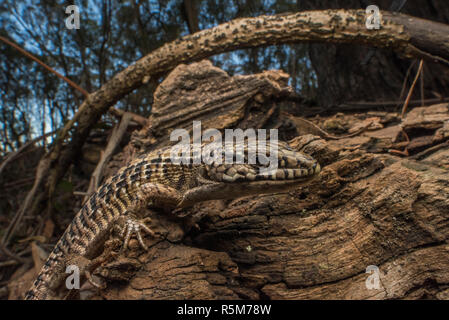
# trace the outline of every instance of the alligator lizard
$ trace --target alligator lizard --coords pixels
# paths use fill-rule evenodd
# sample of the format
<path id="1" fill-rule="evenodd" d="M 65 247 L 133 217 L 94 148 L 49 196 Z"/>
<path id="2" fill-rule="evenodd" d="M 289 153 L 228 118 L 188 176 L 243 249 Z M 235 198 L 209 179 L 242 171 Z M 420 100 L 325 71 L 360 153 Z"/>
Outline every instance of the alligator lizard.
<path id="1" fill-rule="evenodd" d="M 277 168 L 268 174 L 262 174 L 261 169 L 267 165 L 258 161 L 254 164 L 248 164 L 247 151 L 244 155 L 245 161 L 239 164 L 213 163 L 209 165 L 202 163 L 173 163 L 169 149 L 137 158 L 106 181 L 84 204 L 53 249 L 31 288 L 26 294 L 25 299 L 49 299 L 56 298 L 56 289 L 61 288 L 66 276 L 65 271 L 66 266 L 75 262 L 85 274 L 87 279 L 91 279 L 89 271 L 93 269 L 93 263 L 114 225 L 123 225 L 124 248 L 126 248 L 131 235 L 135 234 L 141 246 L 146 249 L 139 230 L 154 234 L 141 220 L 136 219 L 134 213 L 145 208 L 149 204 L 158 208 L 184 208 L 201 201 L 236 198 L 248 195 L 282 192 L 294 188 L 320 173 L 320 165 L 309 155 L 292 150 L 286 143 L 278 142 Z M 225 146 L 221 154 L 224 159 Z"/>

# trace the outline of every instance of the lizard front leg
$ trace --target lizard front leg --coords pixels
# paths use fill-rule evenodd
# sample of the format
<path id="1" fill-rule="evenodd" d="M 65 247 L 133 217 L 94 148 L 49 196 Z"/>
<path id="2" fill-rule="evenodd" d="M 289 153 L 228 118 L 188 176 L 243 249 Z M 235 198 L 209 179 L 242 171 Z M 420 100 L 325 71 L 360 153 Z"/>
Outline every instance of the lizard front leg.
<path id="1" fill-rule="evenodd" d="M 122 200 L 126 197 L 131 200 L 121 215 L 110 223 L 109 228 L 109 232 L 113 229 L 117 228 L 121 229 L 120 234 L 123 239 L 122 250 L 126 250 L 131 236 L 135 234 L 141 246 L 147 251 L 147 246 L 144 244 L 140 230 L 143 230 L 154 237 L 154 232 L 146 225 L 150 220 L 149 218 L 139 219 L 136 216 L 143 211 L 149 204 L 159 208 L 171 208 L 176 207 L 181 197 L 178 191 L 165 185 L 150 183 L 146 183 L 139 186 L 135 186 L 135 189 L 131 189 L 132 192 L 117 194 Z M 105 248 L 102 255 L 93 255 L 93 248 L 97 246 L 91 246 L 91 250 L 81 255 L 69 254 L 65 257 L 64 262 L 60 264 L 57 274 L 61 274 L 67 277 L 67 274 L 64 275 L 66 266 L 73 265 L 77 266 L 81 278 L 80 282 L 87 280 L 95 287 L 101 289 L 104 285 L 98 283 L 92 279 L 92 274 L 98 266 L 99 266 L 110 256 L 106 251 L 111 252 Z M 114 202 L 103 203 L 103 212 L 105 212 Z M 71 298 L 78 290 L 72 290 L 66 297 Z M 57 281 L 60 283 L 66 281 Z"/>
<path id="2" fill-rule="evenodd" d="M 139 187 L 136 191 L 130 207 L 128 207 L 124 214 L 117 219 L 120 235 L 123 239 L 123 249 L 126 250 L 130 239 L 133 234 L 135 234 L 139 243 L 144 250 L 148 250 L 147 246 L 144 244 L 141 233 L 142 230 L 154 237 L 155 233 L 146 225 L 152 220 L 149 218 L 139 219 L 135 217 L 149 205 L 160 208 L 175 208 L 180 202 L 182 198 L 181 194 L 175 189 L 162 184 L 146 183 Z"/>

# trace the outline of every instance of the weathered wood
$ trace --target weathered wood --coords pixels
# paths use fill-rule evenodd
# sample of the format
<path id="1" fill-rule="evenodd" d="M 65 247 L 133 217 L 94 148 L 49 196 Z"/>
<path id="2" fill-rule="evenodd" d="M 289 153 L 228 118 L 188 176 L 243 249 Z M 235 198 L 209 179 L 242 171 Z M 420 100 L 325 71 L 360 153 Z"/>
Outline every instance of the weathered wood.
<path id="1" fill-rule="evenodd" d="M 384 153 L 374 154 L 338 140 L 328 142 L 316 136 L 305 135 L 289 141 L 293 148 L 307 152 L 320 161 L 324 168 L 315 182 L 288 193 L 265 196 L 256 196 L 227 201 L 213 201 L 199 204 L 183 213 L 192 213 L 192 220 L 180 221 L 161 213 L 150 212 L 158 239 L 148 239 L 151 248 L 149 252 L 143 252 L 134 240 L 127 258 L 122 258 L 101 268 L 99 274 L 109 281 L 108 288 L 100 293 L 106 299 L 213 299 L 222 298 L 265 299 L 410 299 L 426 298 L 448 299 L 449 251 L 447 243 L 449 236 L 449 172 L 443 167 L 448 165 L 449 149 L 444 148 L 420 161 L 404 159 Z M 248 76 L 242 83 L 211 66 L 208 61 L 196 64 L 178 67 L 158 89 L 156 109 L 151 121 L 168 132 L 170 124 L 182 126 L 190 121 L 189 114 L 182 113 L 178 120 L 162 121 L 168 110 L 175 114 L 184 107 L 205 112 L 198 117 L 210 125 L 221 125 L 226 114 L 230 120 L 225 125 L 244 126 L 244 117 L 240 116 L 252 108 L 260 91 L 268 86 L 274 89 L 276 81 L 265 83 L 270 73 Z M 424 121 L 426 109 L 415 109 L 406 122 L 406 130 L 417 127 L 419 123 L 437 132 L 443 128 L 448 111 L 442 104 L 427 110 L 429 121 Z M 381 280 L 377 289 L 367 289 L 366 282 L 368 277 L 367 266 L 378 266 Z M 287 87 L 280 85 L 281 90 L 274 90 L 257 106 L 263 110 L 271 108 L 274 98 Z M 241 99 L 236 105 L 225 102 L 233 101 L 229 92 L 240 93 L 252 86 L 256 88 L 253 96 L 236 95 Z M 128 148 L 133 149 L 140 138 L 153 132 L 146 127 Z M 439 119 L 432 119 L 432 112 L 440 112 Z M 154 140 L 145 147 L 151 149 L 156 145 Z M 267 123 L 282 114 L 275 113 Z M 267 122 L 253 122 L 256 127 Z M 215 104 L 227 107 L 214 108 Z M 282 95 L 275 99 L 282 102 Z"/>
<path id="2" fill-rule="evenodd" d="M 137 153 L 141 153 L 151 151 L 170 142 L 170 134 L 173 129 L 186 129 L 191 133 L 193 121 L 201 121 L 202 129 L 213 128 L 220 130 L 237 127 L 242 129 L 263 127 L 269 120 L 276 108 L 272 101 L 292 93 L 292 89 L 287 85 L 288 75 L 281 71 L 277 70 L 266 71 L 256 75 L 239 75 L 232 77 L 222 70 L 213 66 L 209 60 L 204 60 L 190 65 L 181 65 L 176 68 L 155 91 L 152 112 L 146 127 L 134 134 L 131 144 Z"/>

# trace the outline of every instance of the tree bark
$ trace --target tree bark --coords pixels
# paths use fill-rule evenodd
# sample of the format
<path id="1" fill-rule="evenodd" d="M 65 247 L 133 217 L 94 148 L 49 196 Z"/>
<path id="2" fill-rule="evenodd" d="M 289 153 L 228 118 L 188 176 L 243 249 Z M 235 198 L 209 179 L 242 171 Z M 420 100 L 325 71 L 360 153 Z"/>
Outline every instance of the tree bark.
<path id="1" fill-rule="evenodd" d="M 279 128 L 281 136 L 291 136 L 290 145 L 296 150 L 302 150 L 319 160 L 323 169 L 316 181 L 284 194 L 254 196 L 228 201 L 212 201 L 199 204 L 178 214 L 190 214 L 191 220 L 180 220 L 161 212 L 149 211 L 157 237 L 145 239 L 151 250 L 143 253 L 136 240 L 131 242 L 129 252 L 96 271 L 108 281 L 108 287 L 99 294 L 106 299 L 370 299 L 415 299 L 422 298 L 449 299 L 449 265 L 447 241 L 449 237 L 449 151 L 448 147 L 426 156 L 424 161 L 405 159 L 385 153 L 385 147 L 394 143 L 400 130 L 387 113 L 377 115 L 386 128 L 365 132 L 362 136 L 327 142 L 319 137 L 311 135 L 296 136 L 287 132 L 291 129 L 278 111 L 289 91 L 286 75 L 278 70 L 255 75 L 230 77 L 207 60 L 199 63 L 178 66 L 158 88 L 155 95 L 155 111 L 148 126 L 136 134 L 127 148 L 139 153 L 157 148 L 168 141 L 167 133 L 172 128 L 188 127 L 193 118 L 202 121 L 203 130 L 212 127 L 220 129 L 228 127 Z M 404 129 L 411 139 L 433 132 L 434 141 L 449 141 L 449 103 L 426 108 L 413 109 L 404 121 Z M 370 282 L 368 270 L 378 270 L 378 281 Z M 162 133 L 156 140 L 154 132 Z"/>

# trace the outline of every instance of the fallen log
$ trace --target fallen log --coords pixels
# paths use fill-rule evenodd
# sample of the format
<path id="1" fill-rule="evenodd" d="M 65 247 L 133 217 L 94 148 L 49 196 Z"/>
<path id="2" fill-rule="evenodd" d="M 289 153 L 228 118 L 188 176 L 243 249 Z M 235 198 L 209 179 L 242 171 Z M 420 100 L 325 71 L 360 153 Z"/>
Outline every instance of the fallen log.
<path id="1" fill-rule="evenodd" d="M 108 287 L 98 293 L 86 286 L 84 298 L 129 299 L 395 299 L 449 299 L 449 265 L 449 173 L 443 162 L 449 158 L 449 148 L 442 148 L 418 161 L 400 157 L 378 150 L 375 154 L 362 146 L 349 148 L 339 140 L 326 141 L 319 137 L 308 134 L 290 139 L 290 145 L 297 150 L 303 150 L 319 160 L 323 168 L 317 180 L 290 193 L 262 196 L 254 196 L 228 201 L 212 201 L 199 204 L 177 215 L 190 215 L 190 219 L 172 217 L 160 212 L 149 211 L 157 238 L 146 239 L 150 251 L 143 253 L 136 240 L 130 242 L 130 252 L 98 269 L 97 274 L 108 281 Z M 192 117 L 203 122 L 203 129 L 215 126 L 219 129 L 226 127 L 278 127 L 283 131 L 278 110 L 283 94 L 289 90 L 283 72 L 271 71 L 256 75 L 231 77 L 206 61 L 186 66 L 180 66 L 161 84 L 156 93 L 155 111 L 146 127 L 133 137 L 126 154 L 142 153 L 168 143 L 171 128 L 188 127 Z M 403 125 L 411 133 L 418 125 L 418 119 L 436 132 L 443 127 L 445 121 L 423 121 L 423 110 L 417 109 Z M 363 139 L 369 139 L 376 131 L 362 132 Z M 446 112 L 442 105 L 427 111 Z"/>

